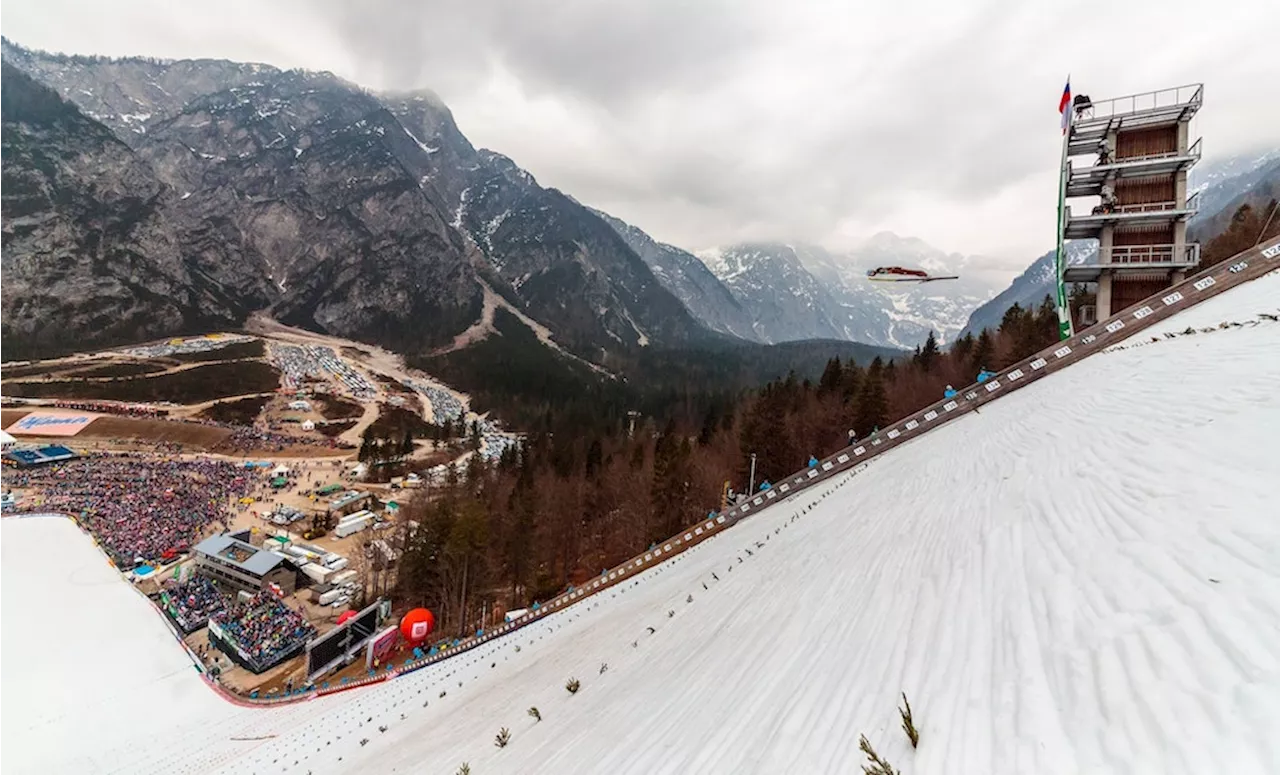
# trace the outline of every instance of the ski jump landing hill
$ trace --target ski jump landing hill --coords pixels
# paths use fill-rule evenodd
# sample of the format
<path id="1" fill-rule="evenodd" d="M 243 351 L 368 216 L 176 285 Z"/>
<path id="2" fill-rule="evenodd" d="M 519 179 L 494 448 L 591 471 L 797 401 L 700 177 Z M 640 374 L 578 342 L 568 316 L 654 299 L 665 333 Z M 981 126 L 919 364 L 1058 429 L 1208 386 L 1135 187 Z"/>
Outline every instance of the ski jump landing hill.
<path id="1" fill-rule="evenodd" d="M 4 521 L 3 747 L 5 772 L 455 772 L 467 761 L 472 772 L 751 773 L 857 771 L 860 733 L 904 773 L 1280 772 L 1280 534 L 1269 484 L 1280 479 L 1280 325 L 1260 317 L 1280 310 L 1280 245 L 1258 247 L 997 376 L 883 431 L 879 442 L 843 450 L 737 509 L 675 537 L 457 655 L 362 690 L 263 708 L 235 706 L 209 691 L 149 605 L 96 556 L 90 540 L 65 519 Z M 34 637 L 48 610 L 64 610 L 86 638 Z M 895 712 L 905 691 L 921 733 L 920 748 L 910 749 Z M 67 547 L 67 565 L 49 568 L 30 547 L 52 541 Z M 1225 321 L 1246 324 L 1209 336 L 1173 336 Z M 1050 379 L 1043 377 L 1100 350 L 1110 350 Z M 501 726 L 512 732 L 506 748 L 492 743 Z M 577 695 L 564 690 L 570 677 L 582 681 Z M 1137 348 L 1139 330 L 1158 343 Z"/>

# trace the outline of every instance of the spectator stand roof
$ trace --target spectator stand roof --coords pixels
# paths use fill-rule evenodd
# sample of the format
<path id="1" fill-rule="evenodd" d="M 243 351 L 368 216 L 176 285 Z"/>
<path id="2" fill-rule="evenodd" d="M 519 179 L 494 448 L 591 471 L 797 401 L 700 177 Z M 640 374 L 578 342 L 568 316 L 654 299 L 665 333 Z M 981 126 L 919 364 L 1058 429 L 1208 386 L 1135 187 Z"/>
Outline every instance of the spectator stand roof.
<path id="1" fill-rule="evenodd" d="M 50 445 L 37 449 L 12 449 L 4 454 L 4 459 L 21 467 L 28 467 L 74 459 L 79 455 L 72 450 L 62 445 Z"/>
<path id="2" fill-rule="evenodd" d="M 259 548 L 225 534 L 208 537 L 194 547 L 195 553 L 215 557 L 220 561 L 229 564 L 257 577 L 265 576 L 285 561 L 283 558 L 273 552 Z M 239 555 L 245 559 L 238 559 Z"/>

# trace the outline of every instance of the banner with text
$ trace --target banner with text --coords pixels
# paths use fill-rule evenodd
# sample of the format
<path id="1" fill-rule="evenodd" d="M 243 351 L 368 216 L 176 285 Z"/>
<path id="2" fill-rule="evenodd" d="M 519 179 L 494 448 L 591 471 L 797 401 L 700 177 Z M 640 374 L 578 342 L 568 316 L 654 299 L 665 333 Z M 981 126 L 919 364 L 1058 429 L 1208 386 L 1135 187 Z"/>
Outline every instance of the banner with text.
<path id="1" fill-rule="evenodd" d="M 75 436 L 101 415 L 95 414 L 36 411 L 28 414 L 5 428 L 10 435 L 43 436 L 57 436 L 66 437 Z"/>

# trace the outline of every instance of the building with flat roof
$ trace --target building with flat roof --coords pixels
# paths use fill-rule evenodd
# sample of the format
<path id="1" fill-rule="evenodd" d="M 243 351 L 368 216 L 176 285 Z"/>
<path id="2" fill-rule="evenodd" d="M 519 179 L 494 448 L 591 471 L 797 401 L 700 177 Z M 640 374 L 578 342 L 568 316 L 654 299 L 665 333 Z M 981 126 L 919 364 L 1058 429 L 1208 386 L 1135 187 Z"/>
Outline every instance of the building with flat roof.
<path id="1" fill-rule="evenodd" d="M 214 580 L 252 592 L 266 588 L 268 584 L 276 584 L 286 595 L 295 592 L 297 569 L 288 559 L 274 552 L 259 548 L 226 534 L 220 534 L 205 539 L 194 547 L 196 571 Z"/>
<path id="2" fill-rule="evenodd" d="M 330 500 L 327 509 L 330 513 L 341 516 L 364 509 L 371 503 L 374 497 L 373 493 L 354 490 L 349 490 Z"/>

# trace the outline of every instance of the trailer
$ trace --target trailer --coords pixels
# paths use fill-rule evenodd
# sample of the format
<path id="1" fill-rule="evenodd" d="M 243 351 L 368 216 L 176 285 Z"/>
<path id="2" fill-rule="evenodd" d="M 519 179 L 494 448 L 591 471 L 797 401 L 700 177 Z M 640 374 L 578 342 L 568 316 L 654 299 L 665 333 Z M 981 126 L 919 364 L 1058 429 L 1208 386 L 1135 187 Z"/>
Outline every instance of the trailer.
<path id="1" fill-rule="evenodd" d="M 337 573 L 333 570 L 314 563 L 306 563 L 300 566 L 300 571 L 317 584 L 327 584 L 332 583 L 333 578 Z"/>
<path id="2" fill-rule="evenodd" d="M 373 515 L 372 511 L 366 510 L 361 510 L 344 516 L 339 519 L 338 524 L 339 526 L 345 523 L 349 523 L 355 521 L 360 520 Z"/>
<path id="3" fill-rule="evenodd" d="M 284 553 L 293 557 L 301 559 L 308 562 L 318 562 L 322 556 L 314 552 L 310 552 L 296 545 L 292 545 L 284 548 Z"/>
<path id="4" fill-rule="evenodd" d="M 340 538 L 344 538 L 364 530 L 372 524 L 374 518 L 371 513 L 366 517 L 358 520 L 354 520 L 340 524 L 335 530 L 335 534 Z"/>
<path id="5" fill-rule="evenodd" d="M 332 589 L 319 595 L 317 602 L 321 605 L 329 605 L 331 604 L 344 594 L 342 589 Z"/>

